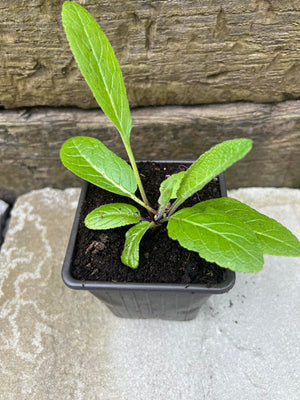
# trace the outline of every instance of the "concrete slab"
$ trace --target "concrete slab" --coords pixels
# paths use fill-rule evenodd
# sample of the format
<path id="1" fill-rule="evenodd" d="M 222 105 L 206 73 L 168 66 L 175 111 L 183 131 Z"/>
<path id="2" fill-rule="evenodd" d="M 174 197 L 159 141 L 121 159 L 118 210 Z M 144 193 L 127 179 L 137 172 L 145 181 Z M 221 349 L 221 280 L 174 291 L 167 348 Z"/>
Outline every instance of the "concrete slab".
<path id="1" fill-rule="evenodd" d="M 45 189 L 29 193 L 19 198 L 13 210 L 9 229 L 0 254 L 0 378 L 1 384 L 0 399 L 7 400 L 23 399 L 38 400 L 66 399 L 141 400 L 179 399 L 200 400 L 230 400 L 234 399 L 253 400 L 298 400 L 300 391 L 299 368 L 299 305 L 300 259 L 266 256 L 264 270 L 258 274 L 239 274 L 234 289 L 227 294 L 211 298 L 193 322 L 172 322 L 156 320 L 125 320 L 116 318 L 98 300 L 88 293 L 72 291 L 62 284 L 60 273 L 78 196 L 80 191 L 72 188 L 65 191 Z M 282 222 L 300 237 L 300 191 L 291 189 L 243 189 L 232 192 L 232 196 L 240 199 Z"/>

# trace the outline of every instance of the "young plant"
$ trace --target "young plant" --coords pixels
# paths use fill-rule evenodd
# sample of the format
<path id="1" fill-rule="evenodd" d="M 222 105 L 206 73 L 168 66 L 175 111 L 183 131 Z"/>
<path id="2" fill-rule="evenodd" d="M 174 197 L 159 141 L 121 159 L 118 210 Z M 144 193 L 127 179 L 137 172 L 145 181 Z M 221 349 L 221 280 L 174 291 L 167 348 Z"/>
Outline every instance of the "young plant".
<path id="1" fill-rule="evenodd" d="M 263 266 L 263 254 L 294 256 L 300 256 L 300 242 L 290 231 L 274 220 L 238 201 L 227 197 L 202 202 L 188 208 L 178 209 L 186 199 L 201 189 L 212 179 L 248 153 L 252 146 L 252 141 L 247 139 L 234 139 L 218 144 L 202 155 L 185 171 L 172 175 L 160 184 L 159 210 L 152 208 L 147 199 L 130 145 L 131 119 L 129 105 L 120 67 L 111 45 L 95 20 L 84 8 L 74 2 L 66 1 L 63 6 L 62 19 L 69 44 L 82 74 L 102 110 L 118 129 L 128 155 L 131 166 L 111 151 L 97 139 L 88 137 L 75 137 L 68 140 L 63 144 L 60 154 L 63 165 L 80 177 L 93 184 L 111 192 L 130 198 L 148 211 L 148 218 L 143 218 L 136 207 L 123 203 L 105 204 L 94 210 L 85 218 L 85 223 L 88 228 L 97 230 L 115 228 L 126 225 L 134 225 L 127 231 L 124 249 L 121 258 L 123 263 L 132 268 L 137 268 L 139 263 L 139 243 L 146 232 L 157 227 L 166 222 L 169 236 L 186 248 L 197 253 L 206 260 L 235 271 L 253 272 L 261 270 Z M 135 195 L 138 187 L 141 197 Z"/>

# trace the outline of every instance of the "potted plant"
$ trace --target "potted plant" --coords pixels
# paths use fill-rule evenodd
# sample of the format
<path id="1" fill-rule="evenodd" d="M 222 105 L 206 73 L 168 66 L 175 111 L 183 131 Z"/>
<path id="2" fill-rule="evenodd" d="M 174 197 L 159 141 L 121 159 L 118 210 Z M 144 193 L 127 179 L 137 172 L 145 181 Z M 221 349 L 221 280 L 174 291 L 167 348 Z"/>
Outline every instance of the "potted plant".
<path id="1" fill-rule="evenodd" d="M 128 101 L 120 67 L 110 43 L 92 16 L 80 5 L 68 1 L 63 4 L 62 20 L 69 44 L 80 69 L 101 108 L 118 130 L 128 155 L 129 163 L 117 156 L 97 139 L 88 137 L 73 137 L 63 144 L 60 154 L 63 165 L 85 181 L 79 202 L 62 272 L 63 281 L 72 288 L 88 290 L 102 300 L 117 315 L 121 317 L 187 320 L 195 317 L 201 304 L 212 294 L 224 293 L 233 286 L 236 272 L 257 272 L 263 267 L 263 254 L 300 256 L 300 243 L 296 237 L 279 223 L 236 200 L 226 197 L 226 189 L 222 172 L 249 152 L 253 142 L 248 139 L 229 140 L 219 144 L 200 156 L 195 162 L 152 162 L 136 163 L 130 144 L 131 119 Z"/>

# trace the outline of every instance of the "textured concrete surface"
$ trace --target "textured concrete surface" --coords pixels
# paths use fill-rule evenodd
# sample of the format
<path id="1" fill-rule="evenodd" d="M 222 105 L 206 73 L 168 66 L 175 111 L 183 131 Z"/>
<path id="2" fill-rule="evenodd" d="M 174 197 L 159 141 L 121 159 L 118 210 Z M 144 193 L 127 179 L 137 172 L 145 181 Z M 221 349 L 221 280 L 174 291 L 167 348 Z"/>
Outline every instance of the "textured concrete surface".
<path id="1" fill-rule="evenodd" d="M 211 298 L 194 321 L 181 323 L 153 320 L 125 320 L 114 317 L 93 295 L 69 290 L 61 281 L 60 272 L 79 192 L 76 188 L 64 191 L 45 189 L 27 194 L 19 198 L 13 210 L 9 229 L 0 254 L 0 399 L 7 400 L 68 400 L 139 400 L 180 399 L 199 400 L 267 400 L 298 399 L 300 390 L 299 367 L 299 305 L 300 259 L 266 256 L 264 270 L 258 274 L 239 274 L 234 288 L 229 293 Z M 300 191 L 291 189 L 242 189 L 231 194 L 275 218 L 300 235 Z"/>

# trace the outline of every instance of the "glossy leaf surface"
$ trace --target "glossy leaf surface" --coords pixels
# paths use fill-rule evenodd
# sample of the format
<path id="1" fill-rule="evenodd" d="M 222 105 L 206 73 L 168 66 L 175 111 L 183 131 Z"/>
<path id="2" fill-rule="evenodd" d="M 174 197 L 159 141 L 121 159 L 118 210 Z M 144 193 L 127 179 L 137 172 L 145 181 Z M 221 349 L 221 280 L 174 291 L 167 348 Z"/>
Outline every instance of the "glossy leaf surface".
<path id="1" fill-rule="evenodd" d="M 260 242 L 264 254 L 288 256 L 300 256 L 300 242 L 288 229 L 275 220 L 264 215 L 247 205 L 235 199 L 226 197 L 217 199 L 200 202 L 191 208 L 199 212 L 204 212 L 208 208 L 213 208 L 218 211 L 223 212 L 227 215 L 237 219 L 241 222 L 246 224 L 253 230 Z"/>
<path id="2" fill-rule="evenodd" d="M 233 140 L 226 141 L 215 146 L 199 157 L 187 170 L 184 175 L 177 193 L 178 200 L 176 202 L 178 206 L 186 199 L 202 188 L 212 179 L 225 170 L 234 163 L 244 157 L 252 148 L 252 141 L 248 139 L 235 139 Z"/>
<path id="3" fill-rule="evenodd" d="M 160 196 L 158 202 L 161 205 L 166 206 L 170 199 L 173 199 L 177 197 L 177 191 L 180 185 L 182 179 L 185 173 L 185 171 L 181 171 L 181 172 L 174 174 L 170 176 L 161 183 L 160 188 Z"/>
<path id="4" fill-rule="evenodd" d="M 140 219 L 140 213 L 138 209 L 134 206 L 122 203 L 113 203 L 111 204 L 106 204 L 95 209 L 90 213 L 89 213 L 85 219 L 85 224 L 87 228 L 97 230 L 106 229 L 110 229 L 127 225 L 132 224 L 136 224 Z"/>
<path id="5" fill-rule="evenodd" d="M 232 217 L 228 216 L 221 212 L 212 208 L 207 208 L 205 212 L 200 212 L 190 207 L 181 210 L 175 213 L 170 219 L 168 223 L 168 233 L 171 238 L 178 241 L 182 246 L 188 249 L 199 253 L 200 256 L 210 262 L 214 262 L 223 267 L 228 268 L 234 271 L 255 272 L 261 270 L 263 266 L 263 254 L 258 240 L 252 230 L 244 224 L 237 221 L 232 221 Z"/>
<path id="6" fill-rule="evenodd" d="M 122 159 L 116 155 L 97 139 L 79 136 L 70 139 L 65 142 L 61 148 L 60 155 L 63 165 L 79 177 L 93 184 L 111 192 L 132 198 L 137 188 L 136 178 L 130 166 Z"/>
<path id="7" fill-rule="evenodd" d="M 62 21 L 70 47 L 81 72 L 93 93 L 95 98 L 105 114 L 108 116 L 119 131 L 124 141 L 128 143 L 131 129 L 131 119 L 129 106 L 121 70 L 113 49 L 107 38 L 93 17 L 81 6 L 74 2 L 66 1 L 63 6 L 62 15 Z"/>
<path id="8" fill-rule="evenodd" d="M 139 248 L 140 242 L 142 238 L 149 228 L 155 225 L 153 222 L 143 221 L 130 228 L 127 232 L 124 249 L 121 257 L 121 261 L 126 265 L 134 269 L 138 267 L 139 261 Z"/>

